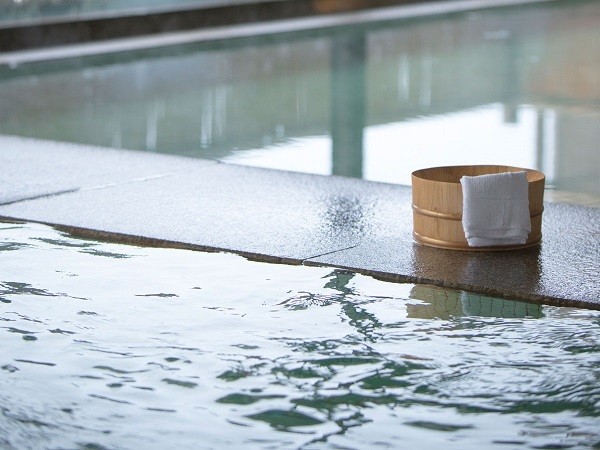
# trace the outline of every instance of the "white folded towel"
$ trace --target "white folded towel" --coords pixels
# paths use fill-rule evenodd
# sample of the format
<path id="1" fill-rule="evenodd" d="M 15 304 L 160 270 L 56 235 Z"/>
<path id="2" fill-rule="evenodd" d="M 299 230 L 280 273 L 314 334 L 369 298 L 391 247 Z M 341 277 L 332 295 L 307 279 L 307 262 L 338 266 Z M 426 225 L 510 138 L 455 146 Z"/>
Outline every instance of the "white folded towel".
<path id="1" fill-rule="evenodd" d="M 507 245 L 524 244 L 531 230 L 531 223 L 529 209 L 527 175 L 525 171 L 475 176 L 463 176 L 461 180 L 463 199 L 463 209 L 462 222 L 468 244 L 473 247 Z"/>

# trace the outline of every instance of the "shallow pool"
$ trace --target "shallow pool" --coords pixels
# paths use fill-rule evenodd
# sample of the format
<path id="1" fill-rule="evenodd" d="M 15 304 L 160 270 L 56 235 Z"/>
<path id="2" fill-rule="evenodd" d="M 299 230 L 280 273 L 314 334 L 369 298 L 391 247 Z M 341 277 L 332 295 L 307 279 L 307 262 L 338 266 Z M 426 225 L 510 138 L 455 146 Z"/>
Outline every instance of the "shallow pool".
<path id="1" fill-rule="evenodd" d="M 592 448 L 600 447 L 600 312 L 542 306 L 420 285 L 387 283 L 336 268 L 277 265 L 253 262 L 232 254 L 135 247 L 80 239 L 41 225 L 2 223 L 0 231 L 0 449 L 71 449 L 258 448 L 262 449 L 371 448 L 451 449 Z"/>
<path id="2" fill-rule="evenodd" d="M 202 40 L 184 45 L 162 46 L 132 51 L 56 59 L 38 53 L 38 62 L 0 54 L 0 133 L 63 141 L 208 158 L 238 164 L 329 175 L 351 176 L 369 180 L 410 185 L 412 170 L 441 165 L 496 164 L 535 168 L 546 173 L 546 184 L 561 192 L 589 196 L 589 201 L 600 206 L 600 185 L 598 181 L 600 128 L 600 53 L 592 51 L 598 46 L 599 2 L 592 0 L 558 0 L 525 5 L 482 9 L 449 14 L 402 16 L 402 7 L 386 10 L 397 20 L 368 20 L 369 13 L 356 15 L 351 26 L 308 27 L 300 31 L 273 34 L 256 24 L 254 34 L 246 38 Z M 296 22 L 282 22 L 279 29 L 299 27 Z"/>

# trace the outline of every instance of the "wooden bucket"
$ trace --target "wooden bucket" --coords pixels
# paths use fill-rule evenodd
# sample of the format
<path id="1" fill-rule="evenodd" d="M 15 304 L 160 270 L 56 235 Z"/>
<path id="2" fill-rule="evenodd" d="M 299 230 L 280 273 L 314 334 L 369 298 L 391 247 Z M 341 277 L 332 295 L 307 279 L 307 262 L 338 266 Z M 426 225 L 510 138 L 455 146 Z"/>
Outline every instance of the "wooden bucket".
<path id="1" fill-rule="evenodd" d="M 528 247 L 538 245 L 541 241 L 541 228 L 545 177 L 543 173 L 535 170 L 507 166 L 489 165 L 475 165 L 471 166 L 454 166 L 429 168 L 418 170 L 412 173 L 413 223 L 413 237 L 417 242 L 434 247 L 461 250 L 508 250 Z M 525 244 L 517 245 L 486 247 L 470 247 L 467 242 L 462 224 L 462 212 L 463 208 L 462 191 L 460 180 L 461 176 L 474 176 L 526 170 L 529 190 L 529 208 L 531 220 L 531 231 Z"/>

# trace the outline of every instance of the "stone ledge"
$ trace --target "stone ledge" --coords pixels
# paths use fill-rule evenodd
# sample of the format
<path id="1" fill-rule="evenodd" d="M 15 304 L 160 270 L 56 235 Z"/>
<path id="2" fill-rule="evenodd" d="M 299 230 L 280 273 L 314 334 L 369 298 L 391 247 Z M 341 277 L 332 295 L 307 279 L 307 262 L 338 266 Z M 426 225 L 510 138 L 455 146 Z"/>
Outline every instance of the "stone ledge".
<path id="1" fill-rule="evenodd" d="M 559 306 L 574 306 L 600 310 L 600 209 L 547 202 L 543 218 L 543 245 L 534 248 L 502 252 L 471 252 L 435 249 L 414 243 L 412 237 L 411 188 L 340 177 L 302 174 L 216 163 L 188 158 L 104 149 L 0 136 L 0 163 L 3 173 L 21 173 L 21 181 L 5 176 L 0 177 L 0 192 L 12 192 L 13 201 L 0 206 L 0 216 L 5 220 L 21 220 L 50 224 L 78 234 L 136 244 L 232 252 L 263 261 L 328 265 L 349 269 L 391 281 L 422 282 L 502 297 Z M 18 199 L 19 189 L 27 190 L 34 180 L 39 197 Z M 97 185 L 98 170 L 113 167 L 109 174 L 111 183 Z M 50 147 L 52 151 L 53 170 L 47 170 L 47 159 L 34 157 Z M 69 188 L 65 193 L 43 196 L 43 186 L 48 186 L 54 193 Z M 74 164 L 78 167 L 77 176 L 67 176 Z M 144 177 L 132 177 L 136 171 L 143 171 Z M 127 170 L 123 170 L 123 161 L 127 162 Z"/>

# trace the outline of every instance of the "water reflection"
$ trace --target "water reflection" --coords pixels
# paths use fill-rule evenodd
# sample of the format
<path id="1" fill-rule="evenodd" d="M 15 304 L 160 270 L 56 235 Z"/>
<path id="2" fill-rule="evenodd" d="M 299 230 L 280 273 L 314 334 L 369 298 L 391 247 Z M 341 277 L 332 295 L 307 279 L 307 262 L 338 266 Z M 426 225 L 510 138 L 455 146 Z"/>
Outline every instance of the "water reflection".
<path id="1" fill-rule="evenodd" d="M 546 172 L 548 183 L 560 189 L 600 195 L 597 173 L 600 167 L 598 120 L 600 116 L 600 56 L 595 52 L 599 3 L 580 0 L 506 8 L 498 8 L 458 14 L 241 40 L 234 40 L 26 66 L 0 70 L 0 133 L 181 154 L 316 173 L 330 173 L 407 184 L 411 170 L 430 165 L 488 163 L 528 166 Z"/>
<path id="2" fill-rule="evenodd" d="M 542 306 L 534 304 L 485 296 L 466 292 L 439 288 L 425 285 L 416 285 L 411 289 L 410 298 L 420 300 L 421 303 L 407 305 L 408 317 L 427 319 L 441 319 L 445 320 L 467 316 L 472 317 L 523 318 L 543 318 Z"/>
<path id="3" fill-rule="evenodd" d="M 365 125 L 365 86 L 366 37 L 362 31 L 337 33 L 331 38 L 331 120 L 332 174 L 362 178 L 363 174 L 362 162 L 363 158 L 363 129 Z"/>

